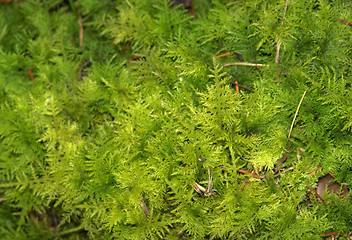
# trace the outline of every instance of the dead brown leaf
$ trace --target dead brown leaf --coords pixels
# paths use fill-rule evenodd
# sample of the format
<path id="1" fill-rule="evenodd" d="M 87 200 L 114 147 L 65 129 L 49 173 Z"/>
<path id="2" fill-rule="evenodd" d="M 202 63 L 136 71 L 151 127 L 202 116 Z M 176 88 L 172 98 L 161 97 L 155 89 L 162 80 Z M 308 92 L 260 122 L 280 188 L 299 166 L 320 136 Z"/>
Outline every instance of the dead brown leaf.
<path id="1" fill-rule="evenodd" d="M 342 194 L 345 198 L 349 192 L 346 186 L 342 186 L 342 189 L 340 184 L 332 181 L 334 178 L 332 174 L 330 173 L 329 173 L 325 175 L 318 180 L 317 190 L 316 190 L 319 195 L 323 197 L 325 193 L 325 189 L 328 188 L 326 189 L 330 192 L 328 193 L 333 193 L 339 196 L 342 192 Z"/>

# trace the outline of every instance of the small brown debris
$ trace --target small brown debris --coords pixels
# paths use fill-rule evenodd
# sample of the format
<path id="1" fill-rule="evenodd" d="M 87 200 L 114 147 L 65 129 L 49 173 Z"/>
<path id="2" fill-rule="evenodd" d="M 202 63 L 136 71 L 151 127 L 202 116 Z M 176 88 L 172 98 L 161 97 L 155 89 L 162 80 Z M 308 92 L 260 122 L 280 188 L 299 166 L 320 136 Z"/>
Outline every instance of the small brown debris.
<path id="1" fill-rule="evenodd" d="M 85 78 L 84 77 L 88 76 L 87 69 L 88 68 L 92 66 L 92 62 L 89 60 L 85 60 L 87 61 L 82 62 L 79 67 L 79 76 L 78 80 L 81 81 Z"/>
<path id="2" fill-rule="evenodd" d="M 235 53 L 236 56 L 240 62 L 243 62 L 244 61 L 243 56 L 239 53 Z"/>
<path id="3" fill-rule="evenodd" d="M 143 201 L 144 200 L 141 200 L 140 205 L 142 208 L 144 212 L 147 217 L 150 217 L 150 214 L 148 209 L 146 205 Z"/>
<path id="4" fill-rule="evenodd" d="M 202 195 L 206 190 L 204 187 L 199 184 L 195 182 L 193 183 L 193 187 L 198 194 Z"/>
<path id="5" fill-rule="evenodd" d="M 316 170 L 308 174 L 311 176 L 312 176 L 320 172 L 321 171 L 321 167 L 319 166 L 320 167 Z"/>
<path id="6" fill-rule="evenodd" d="M 197 193 L 201 195 L 204 194 L 206 196 L 216 195 L 216 193 L 213 189 L 213 182 L 212 177 L 212 173 L 209 168 L 208 171 L 208 173 L 209 177 L 207 189 L 206 189 L 202 186 L 199 184 L 195 182 L 193 183 L 193 187 Z"/>
<path id="7" fill-rule="evenodd" d="M 298 147 L 297 150 L 297 159 L 300 160 L 301 158 L 301 156 L 300 152 L 305 152 L 305 149 L 300 147 Z"/>
<path id="8" fill-rule="evenodd" d="M 30 77 L 31 81 L 34 82 L 34 77 L 33 77 L 31 69 L 27 69 L 27 72 Z"/>

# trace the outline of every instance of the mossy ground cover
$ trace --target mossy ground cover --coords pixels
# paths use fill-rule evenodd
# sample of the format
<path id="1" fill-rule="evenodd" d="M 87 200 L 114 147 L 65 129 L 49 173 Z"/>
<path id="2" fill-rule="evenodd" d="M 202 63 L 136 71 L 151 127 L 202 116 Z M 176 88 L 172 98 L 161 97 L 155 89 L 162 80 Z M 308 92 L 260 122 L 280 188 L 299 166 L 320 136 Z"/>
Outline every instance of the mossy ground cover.
<path id="1" fill-rule="evenodd" d="M 63 1 L 15 0 L 0 7 L 0 239 L 296 239 L 349 238 L 352 228 L 352 206 L 348 191 L 352 186 L 352 134 L 352 60 L 352 9 L 349 1 L 305 0 L 296 1 L 260 0 L 233 1 L 227 0 L 194 0 L 191 9 L 174 8 L 167 0 L 123 0 L 117 1 L 71 0 Z M 337 194 L 328 194 L 329 186 L 321 182 L 328 176 L 334 183 Z"/>

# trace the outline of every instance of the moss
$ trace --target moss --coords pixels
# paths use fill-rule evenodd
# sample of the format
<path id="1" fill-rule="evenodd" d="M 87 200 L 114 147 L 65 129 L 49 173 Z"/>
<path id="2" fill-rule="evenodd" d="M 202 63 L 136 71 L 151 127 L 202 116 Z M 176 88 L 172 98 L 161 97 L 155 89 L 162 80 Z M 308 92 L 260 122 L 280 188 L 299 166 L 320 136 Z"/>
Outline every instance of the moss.
<path id="1" fill-rule="evenodd" d="M 307 1 L 289 2 L 283 23 L 285 2 L 276 0 L 235 2 L 223 0 L 193 1 L 196 16 L 191 16 L 186 9 L 171 7 L 172 3 L 163 0 L 95 1 L 91 0 L 63 1 L 45 1 L 27 0 L 0 4 L 0 159 L 0 237 L 4 239 L 180 239 L 320 239 L 323 233 L 336 232 L 347 238 L 351 229 L 350 198 L 339 198 L 331 194 L 323 195 L 327 205 L 316 199 L 306 185 L 315 187 L 319 177 L 330 172 L 337 182 L 351 188 L 351 144 L 352 108 L 351 101 L 350 27 L 343 22 L 351 18 L 350 5 L 343 1 Z M 80 27 L 78 20 L 83 24 L 83 43 L 80 47 Z M 277 64 L 275 60 L 278 41 L 281 45 Z M 290 126 L 298 108 L 292 131 Z M 231 61 L 242 65 L 226 66 Z M 304 91 L 306 95 L 299 106 Z M 227 56 L 215 57 L 228 52 Z"/>

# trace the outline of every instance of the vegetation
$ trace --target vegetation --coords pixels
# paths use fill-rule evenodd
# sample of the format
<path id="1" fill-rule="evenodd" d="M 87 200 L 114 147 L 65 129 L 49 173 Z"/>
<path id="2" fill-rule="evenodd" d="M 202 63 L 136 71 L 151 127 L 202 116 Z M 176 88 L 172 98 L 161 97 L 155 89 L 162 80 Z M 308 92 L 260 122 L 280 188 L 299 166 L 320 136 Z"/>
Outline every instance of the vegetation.
<path id="1" fill-rule="evenodd" d="M 352 229 L 352 198 L 326 193 L 320 200 L 312 189 L 317 186 L 319 178 L 330 173 L 341 188 L 352 188 L 352 94 L 351 27 L 352 11 L 348 1 L 308 0 L 295 1 L 261 0 L 232 1 L 228 0 L 193 1 L 195 16 L 180 6 L 174 8 L 167 0 L 124 0 L 108 1 L 80 0 L 25 0 L 0 3 L 0 239 L 320 239 L 325 236 L 348 237 Z"/>

